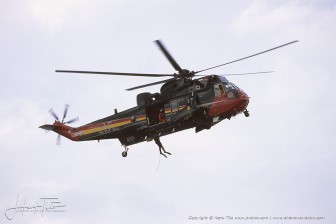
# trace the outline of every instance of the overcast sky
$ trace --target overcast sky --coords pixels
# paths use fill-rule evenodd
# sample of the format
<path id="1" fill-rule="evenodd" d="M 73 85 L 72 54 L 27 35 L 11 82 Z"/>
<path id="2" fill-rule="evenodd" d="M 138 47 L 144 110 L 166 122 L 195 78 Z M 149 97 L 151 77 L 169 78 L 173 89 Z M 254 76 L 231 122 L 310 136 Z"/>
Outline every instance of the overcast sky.
<path id="1" fill-rule="evenodd" d="M 0 223 L 7 223 L 214 223 L 224 223 L 224 221 L 190 220 L 190 216 L 325 216 L 323 221 L 301 221 L 296 223 L 335 223 L 336 160 L 335 156 L 336 70 L 336 4 L 334 0 L 288 1 L 268 1 L 264 0 L 244 1 L 195 1 L 69 0 L 0 0 L 0 115 L 1 119 L 0 132 Z M 263 55 L 203 73 L 204 75 L 264 71 L 272 70 L 276 73 L 227 78 L 250 95 L 249 118 L 240 115 L 230 121 L 226 120 L 208 130 L 195 134 L 193 129 L 163 137 L 161 140 L 167 151 L 173 153 L 168 159 L 161 157 L 154 142 L 147 142 L 131 146 L 128 157 L 121 157 L 122 148 L 118 139 L 98 142 L 73 142 L 63 137 L 60 147 L 55 144 L 57 135 L 51 132 L 47 134 L 38 126 L 54 122 L 48 111 L 52 107 L 60 117 L 66 104 L 71 105 L 67 118 L 79 116 L 80 121 L 73 126 L 79 126 L 112 114 L 115 107 L 120 111 L 135 106 L 137 94 L 142 91 L 158 93 L 160 85 L 130 92 L 124 89 L 160 79 L 70 74 L 55 74 L 54 69 L 87 70 L 150 73 L 171 73 L 176 72 L 152 41 L 162 40 L 181 67 L 195 71 L 227 62 L 295 40 L 300 42 Z M 15 206 L 18 197 L 18 203 L 32 205 L 41 197 L 55 197 L 65 206 L 65 212 L 54 214 L 18 214 L 10 221 L 3 215 L 7 209 Z"/>

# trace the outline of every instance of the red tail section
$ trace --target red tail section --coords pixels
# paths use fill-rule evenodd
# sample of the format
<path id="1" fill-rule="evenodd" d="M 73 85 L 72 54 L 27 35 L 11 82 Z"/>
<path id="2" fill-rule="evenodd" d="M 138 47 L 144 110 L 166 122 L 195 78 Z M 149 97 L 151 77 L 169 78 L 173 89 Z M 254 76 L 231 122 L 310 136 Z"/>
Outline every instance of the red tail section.
<path id="1" fill-rule="evenodd" d="M 50 130 L 55 132 L 73 141 L 79 141 L 79 137 L 71 134 L 74 133 L 74 128 L 71 127 L 61 123 L 62 122 L 56 121 L 55 120 L 54 124 L 50 125 L 43 125 L 38 128 L 40 128 L 50 131 Z"/>

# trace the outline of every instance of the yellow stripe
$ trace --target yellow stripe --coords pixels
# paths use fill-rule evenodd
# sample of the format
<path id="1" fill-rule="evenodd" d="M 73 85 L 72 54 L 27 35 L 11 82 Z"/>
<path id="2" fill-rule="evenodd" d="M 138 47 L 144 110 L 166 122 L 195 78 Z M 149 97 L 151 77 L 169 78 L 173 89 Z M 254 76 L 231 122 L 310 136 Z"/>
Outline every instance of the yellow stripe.
<path id="1" fill-rule="evenodd" d="M 169 108 L 167 109 L 165 109 L 165 113 L 171 113 L 171 109 Z"/>
<path id="2" fill-rule="evenodd" d="M 132 123 L 131 120 L 126 121 L 113 124 L 103 126 L 90 129 L 86 130 L 83 130 L 81 134 L 82 135 L 86 135 L 97 132 L 102 131 L 109 129 L 118 127 Z M 142 121 L 146 119 L 147 118 L 143 117 L 141 118 L 137 118 L 136 121 Z"/>

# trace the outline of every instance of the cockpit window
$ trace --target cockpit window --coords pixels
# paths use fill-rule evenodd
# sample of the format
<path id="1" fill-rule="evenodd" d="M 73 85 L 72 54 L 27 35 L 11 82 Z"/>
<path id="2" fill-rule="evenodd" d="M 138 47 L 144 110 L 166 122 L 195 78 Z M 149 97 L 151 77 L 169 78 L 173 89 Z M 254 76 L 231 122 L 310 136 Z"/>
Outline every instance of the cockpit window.
<path id="1" fill-rule="evenodd" d="M 232 84 L 227 82 L 228 83 L 223 83 L 226 93 L 227 92 L 233 89 L 235 89 L 233 85 Z"/>
<path id="2" fill-rule="evenodd" d="M 228 98 L 238 98 L 238 91 L 236 91 L 240 89 L 239 88 L 233 84 L 228 82 L 227 82 L 223 83 L 223 84 L 225 91 L 226 94 Z"/>
<path id="3" fill-rule="evenodd" d="M 224 89 L 222 85 L 219 85 L 219 88 L 221 95 L 224 95 Z"/>
<path id="4" fill-rule="evenodd" d="M 225 95 L 224 94 L 224 89 L 222 84 L 218 84 L 214 85 L 214 90 L 215 96 Z"/>
<path id="5" fill-rule="evenodd" d="M 223 83 L 225 90 L 229 90 L 233 89 L 240 90 L 237 86 L 232 83 L 226 82 L 227 83 Z"/>
<path id="6" fill-rule="evenodd" d="M 235 84 L 231 83 L 232 87 L 233 85 L 235 89 L 240 90 L 239 87 L 238 88 Z"/>
<path id="7" fill-rule="evenodd" d="M 225 82 L 225 83 L 229 82 L 226 78 L 222 76 L 218 76 L 221 81 L 221 82 Z"/>

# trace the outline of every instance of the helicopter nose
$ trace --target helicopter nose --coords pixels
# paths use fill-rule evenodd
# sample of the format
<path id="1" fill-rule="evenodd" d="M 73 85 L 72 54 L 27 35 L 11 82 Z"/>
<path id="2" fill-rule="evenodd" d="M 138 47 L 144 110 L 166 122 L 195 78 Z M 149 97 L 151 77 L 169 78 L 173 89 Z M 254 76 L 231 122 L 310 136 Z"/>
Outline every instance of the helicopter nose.
<path id="1" fill-rule="evenodd" d="M 240 99 L 243 100 L 249 101 L 249 97 L 248 96 L 244 91 L 240 91 L 240 95 L 239 93 L 240 97 Z"/>
<path id="2" fill-rule="evenodd" d="M 248 104 L 249 104 L 249 99 L 248 95 L 243 91 L 241 90 L 239 91 L 240 107 L 241 111 L 245 110 L 246 109 Z"/>

